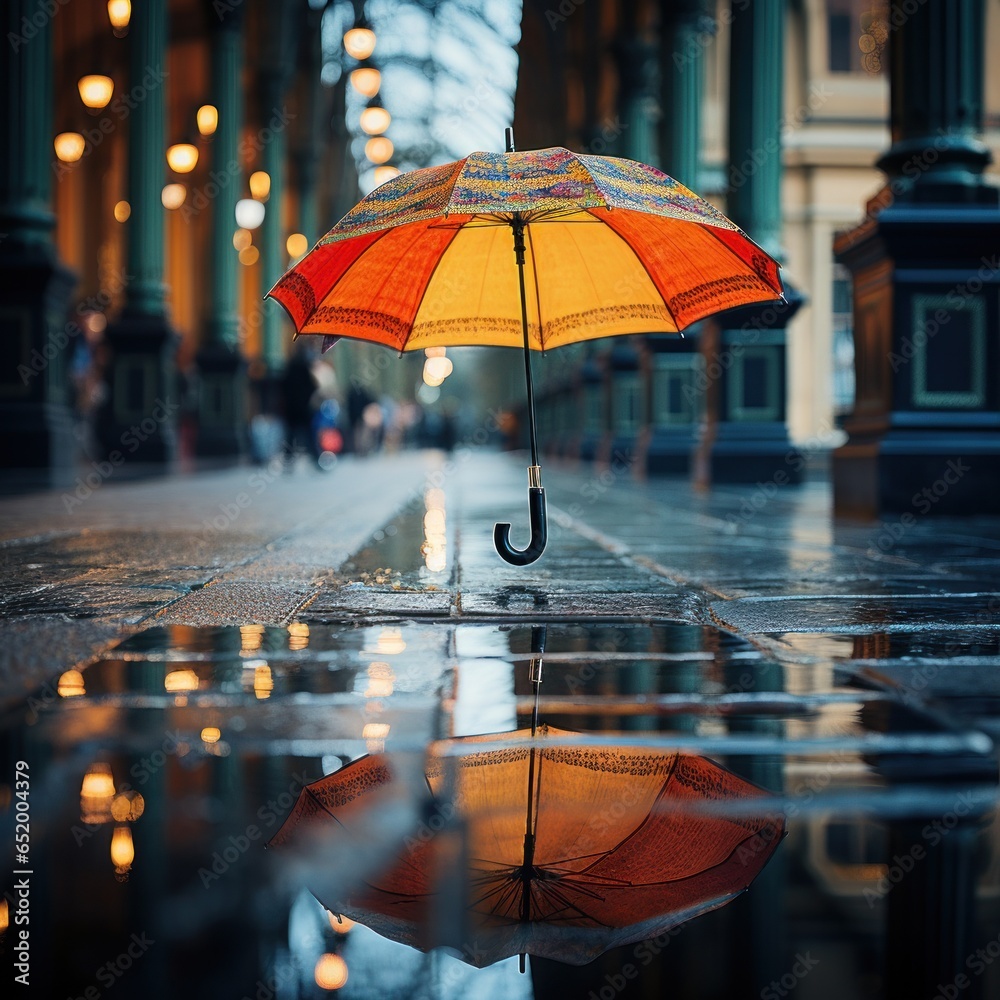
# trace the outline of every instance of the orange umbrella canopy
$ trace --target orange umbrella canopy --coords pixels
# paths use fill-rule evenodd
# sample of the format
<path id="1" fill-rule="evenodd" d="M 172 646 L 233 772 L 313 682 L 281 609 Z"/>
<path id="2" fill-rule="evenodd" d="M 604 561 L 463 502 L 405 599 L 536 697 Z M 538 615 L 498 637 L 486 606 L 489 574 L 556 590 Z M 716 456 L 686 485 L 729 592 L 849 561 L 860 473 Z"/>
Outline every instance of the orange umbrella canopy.
<path id="1" fill-rule="evenodd" d="M 331 912 L 343 913 L 394 940 L 425 948 L 444 944 L 459 948 L 464 960 L 479 967 L 516 954 L 531 954 L 583 965 L 611 947 L 651 938 L 682 922 L 728 902 L 747 887 L 770 858 L 783 833 L 783 820 L 767 807 L 763 791 L 707 759 L 689 754 L 630 747 L 546 746 L 548 739 L 577 735 L 542 726 L 533 740 L 530 731 L 446 741 L 449 750 L 468 750 L 459 758 L 434 756 L 425 777 L 447 824 L 430 822 L 406 838 L 383 872 L 358 885 L 312 887 Z M 357 841 L 364 797 L 383 786 L 389 769 L 364 757 L 306 788 L 271 844 L 294 844 L 305 835 L 324 852 L 346 850 Z M 435 930 L 435 922 L 450 906 L 445 891 L 464 897 L 461 939 Z M 719 810 L 725 800 L 748 799 L 744 808 Z M 477 750 L 485 741 L 502 747 Z"/>
<path id="2" fill-rule="evenodd" d="M 270 293 L 290 314 L 297 333 L 345 336 L 410 351 L 432 346 L 487 345 L 520 347 L 523 343 L 521 305 L 511 234 L 515 221 L 524 224 L 527 343 L 535 351 L 616 334 L 674 332 L 721 310 L 781 297 L 778 264 L 714 207 L 656 168 L 625 159 L 578 154 L 559 147 L 521 152 L 477 152 L 460 161 L 401 174 L 372 191 L 275 284 Z"/>

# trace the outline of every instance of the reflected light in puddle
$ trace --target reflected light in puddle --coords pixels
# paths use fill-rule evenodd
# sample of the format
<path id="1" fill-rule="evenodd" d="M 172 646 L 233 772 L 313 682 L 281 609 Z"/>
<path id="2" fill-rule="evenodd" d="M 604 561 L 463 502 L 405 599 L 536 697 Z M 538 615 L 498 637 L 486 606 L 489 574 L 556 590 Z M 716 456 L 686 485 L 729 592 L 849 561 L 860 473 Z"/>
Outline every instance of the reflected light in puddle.
<path id="1" fill-rule="evenodd" d="M 242 645 L 241 652 L 253 652 L 260 649 L 264 632 L 264 626 L 257 624 L 240 625 L 241 641 Z"/>
<path id="2" fill-rule="evenodd" d="M 268 664 L 260 664 L 255 667 L 254 674 L 254 693 L 259 700 L 263 700 L 269 698 L 273 690 L 274 684 L 271 668 Z"/>
<path id="3" fill-rule="evenodd" d="M 88 769 L 82 780 L 80 799 L 81 821 L 86 824 L 98 824 L 112 821 L 111 807 L 115 794 L 115 785 L 111 766 L 103 762 L 95 762 Z"/>
<path id="4" fill-rule="evenodd" d="M 390 730 L 390 725 L 387 723 L 367 723 L 363 729 L 362 736 L 366 742 L 367 748 L 371 753 L 375 753 L 383 751 L 385 742 Z"/>
<path id="5" fill-rule="evenodd" d="M 377 642 L 375 651 L 380 654 L 392 655 L 402 653 L 406 648 L 406 644 L 402 637 L 401 630 L 397 628 L 386 628 L 381 630 Z"/>
<path id="6" fill-rule="evenodd" d="M 57 685 L 57 691 L 60 696 L 65 698 L 82 696 L 86 694 L 82 672 L 72 669 L 63 673 L 59 678 Z"/>
<path id="7" fill-rule="evenodd" d="M 145 806 L 143 796 L 136 791 L 128 790 L 117 794 L 111 804 L 111 815 L 114 820 L 120 823 L 134 821 L 142 816 Z"/>
<path id="8" fill-rule="evenodd" d="M 333 913 L 328 911 L 328 917 L 331 927 L 335 933 L 342 934 L 346 934 L 355 926 L 355 922 L 351 918 Z"/>
<path id="9" fill-rule="evenodd" d="M 204 727 L 201 732 L 200 737 L 205 744 L 215 744 L 221 739 L 221 731 L 216 727 Z"/>
<path id="10" fill-rule="evenodd" d="M 288 648 L 292 651 L 296 651 L 304 649 L 308 647 L 310 633 L 308 624 L 294 622 L 289 624 L 287 628 L 289 635 Z"/>
<path id="11" fill-rule="evenodd" d="M 134 847 L 131 830 L 127 825 L 118 825 L 113 832 L 110 851 L 111 859 L 115 867 L 116 875 L 121 881 L 127 876 L 134 859 Z"/>
<path id="12" fill-rule="evenodd" d="M 421 549 L 426 568 L 435 573 L 444 571 L 447 565 L 447 541 L 444 491 L 438 487 L 426 490 L 424 496 L 426 511 L 423 521 L 424 533 L 425 537 Z"/>
<path id="13" fill-rule="evenodd" d="M 393 692 L 393 682 L 395 676 L 388 663 L 375 661 L 369 665 L 367 672 L 369 678 L 364 695 L 368 698 L 382 698 L 390 696 Z"/>
<path id="14" fill-rule="evenodd" d="M 340 956 L 332 953 L 325 953 L 320 957 L 315 966 L 314 975 L 316 984 L 322 989 L 329 991 L 338 989 L 345 985 L 348 979 L 348 971 L 346 963 Z"/>
<path id="15" fill-rule="evenodd" d="M 168 672 L 165 676 L 164 681 L 165 690 L 169 693 L 181 694 L 197 690 L 199 686 L 199 678 L 193 669 L 179 669 Z"/>

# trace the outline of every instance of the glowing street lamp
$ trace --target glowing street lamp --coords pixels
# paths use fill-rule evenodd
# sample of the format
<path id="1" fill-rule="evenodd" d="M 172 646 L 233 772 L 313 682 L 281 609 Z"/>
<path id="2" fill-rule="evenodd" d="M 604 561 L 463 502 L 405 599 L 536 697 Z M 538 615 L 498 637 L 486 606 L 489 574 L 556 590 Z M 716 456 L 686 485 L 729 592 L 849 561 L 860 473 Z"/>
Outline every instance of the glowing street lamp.
<path id="1" fill-rule="evenodd" d="M 108 0 L 107 9 L 109 20 L 114 30 L 116 35 L 124 34 L 129 25 L 130 20 L 131 6 L 130 0 Z"/>
<path id="2" fill-rule="evenodd" d="M 384 107 L 379 97 L 375 96 L 369 101 L 367 107 L 361 111 L 360 124 L 362 130 L 370 135 L 380 135 L 387 130 L 391 122 L 390 113 Z"/>
<path id="3" fill-rule="evenodd" d="M 96 110 L 103 109 L 110 101 L 113 93 L 114 85 L 113 80 L 108 76 L 97 74 L 90 74 L 79 78 L 78 87 L 81 99 L 87 107 Z"/>
<path id="4" fill-rule="evenodd" d="M 190 143 L 177 143 L 167 148 L 166 157 L 170 169 L 178 173 L 189 173 L 194 170 L 198 162 L 199 154 L 197 147 Z"/>
<path id="5" fill-rule="evenodd" d="M 364 64 L 351 71 L 349 78 L 351 84 L 358 93 L 365 97 L 373 97 L 378 93 L 381 83 L 381 72 L 373 66 Z"/>
<path id="6" fill-rule="evenodd" d="M 218 109 L 213 105 L 207 104 L 199 107 L 196 113 L 196 121 L 198 130 L 201 135 L 206 136 L 214 134 L 218 125 Z"/>
<path id="7" fill-rule="evenodd" d="M 353 58 L 360 61 L 369 58 L 373 53 L 376 43 L 376 35 L 369 27 L 353 27 L 346 32 L 343 39 L 345 51 Z"/>
<path id="8" fill-rule="evenodd" d="M 393 157 L 394 151 L 394 146 L 391 140 L 384 136 L 377 136 L 368 140 L 365 145 L 365 154 L 368 160 L 375 164 L 383 164 Z"/>

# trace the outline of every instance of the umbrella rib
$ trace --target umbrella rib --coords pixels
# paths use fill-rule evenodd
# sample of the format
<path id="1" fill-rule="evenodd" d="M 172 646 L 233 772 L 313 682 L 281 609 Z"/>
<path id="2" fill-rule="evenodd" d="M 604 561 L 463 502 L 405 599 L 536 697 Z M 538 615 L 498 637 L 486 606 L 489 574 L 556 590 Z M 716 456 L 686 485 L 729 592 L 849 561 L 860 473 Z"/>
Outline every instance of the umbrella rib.
<path id="1" fill-rule="evenodd" d="M 525 229 L 530 250 L 530 254 L 535 293 L 536 310 L 538 325 L 539 348 L 544 353 L 545 346 L 544 341 L 544 328 L 541 315 L 540 286 L 535 251 L 531 233 L 530 224 L 526 224 Z"/>
<path id="2" fill-rule="evenodd" d="M 653 277 L 643 258 L 637 251 L 630 241 L 610 223 L 603 223 L 625 244 L 639 265 L 647 275 L 654 290 L 661 300 L 665 310 L 673 322 L 677 332 L 683 336 L 681 329 L 676 317 L 668 305 L 665 297 L 660 290 L 659 286 Z M 625 208 L 619 211 L 629 212 Z M 592 214 L 589 208 L 587 213 Z M 596 221 L 603 221 L 598 219 Z"/>
<path id="3" fill-rule="evenodd" d="M 736 251 L 722 240 L 718 234 L 720 227 L 707 225 L 702 225 L 702 229 L 707 232 L 710 236 L 723 246 L 727 252 L 745 264 L 747 263 L 739 255 Z M 784 295 L 782 289 L 774 290 L 770 282 L 755 271 L 763 284 L 775 291 L 776 296 L 784 300 Z M 767 256 L 771 256 L 762 248 L 741 230 L 736 230 L 743 235 L 747 242 Z"/>

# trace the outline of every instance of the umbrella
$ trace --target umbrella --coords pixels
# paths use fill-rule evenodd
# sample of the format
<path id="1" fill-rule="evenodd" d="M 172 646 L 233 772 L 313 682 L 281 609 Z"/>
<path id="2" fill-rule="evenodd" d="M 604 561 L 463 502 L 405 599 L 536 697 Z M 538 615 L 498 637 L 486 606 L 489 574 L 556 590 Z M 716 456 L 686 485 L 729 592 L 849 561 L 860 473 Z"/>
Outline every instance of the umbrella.
<path id="1" fill-rule="evenodd" d="M 626 159 L 573 153 L 561 148 L 514 152 L 512 130 L 508 129 L 506 153 L 476 152 L 462 160 L 398 175 L 369 193 L 267 292 L 287 309 L 297 333 L 366 340 L 404 351 L 477 344 L 523 348 L 531 465 L 528 470 L 531 540 L 523 551 L 510 544 L 510 524 L 496 524 L 493 537 L 499 554 L 510 564 L 525 565 L 540 557 L 546 542 L 545 500 L 536 442 L 530 352 L 618 334 L 677 332 L 715 312 L 781 297 L 778 264 L 714 207 L 656 168 Z"/>
<path id="2" fill-rule="evenodd" d="M 358 884 L 312 884 L 313 892 L 330 911 L 353 918 L 391 939 L 418 947 L 456 946 L 467 963 L 482 967 L 511 955 L 528 953 L 576 964 L 587 963 L 609 948 L 655 937 L 682 922 L 728 902 L 748 886 L 773 853 L 783 833 L 783 820 L 768 809 L 763 791 L 705 758 L 686 753 L 626 746 L 566 745 L 576 734 L 543 726 L 537 730 L 446 740 L 434 746 L 425 774 L 435 807 L 390 857 L 386 869 Z M 322 854 L 350 850 L 363 839 L 362 800 L 384 786 L 389 768 L 366 756 L 305 788 L 271 845 L 309 843 Z M 465 904 L 460 931 L 441 936 L 434 924 L 449 906 L 441 880 L 457 876 L 464 887 Z M 719 809 L 727 799 L 746 799 L 738 808 Z"/>

